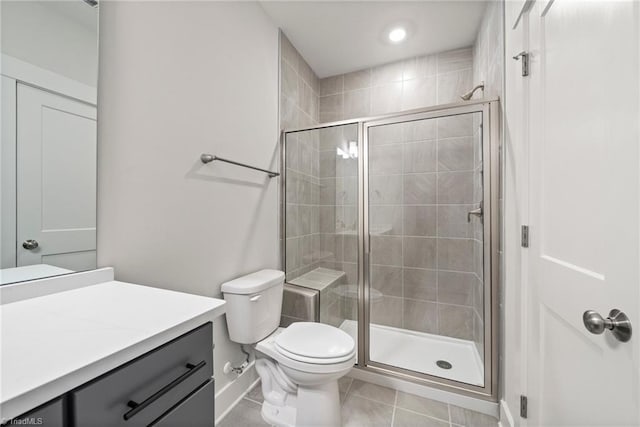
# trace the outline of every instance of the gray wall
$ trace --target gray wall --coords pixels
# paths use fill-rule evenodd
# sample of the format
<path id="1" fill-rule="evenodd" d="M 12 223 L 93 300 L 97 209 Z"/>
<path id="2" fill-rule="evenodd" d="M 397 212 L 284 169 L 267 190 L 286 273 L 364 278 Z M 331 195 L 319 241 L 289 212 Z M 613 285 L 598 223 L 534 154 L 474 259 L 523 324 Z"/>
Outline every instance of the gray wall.
<path id="1" fill-rule="evenodd" d="M 100 266 L 113 266 L 118 280 L 220 298 L 220 285 L 225 281 L 259 269 L 279 267 L 277 181 L 257 172 L 220 163 L 201 165 L 199 155 L 206 152 L 270 169 L 277 169 L 278 147 L 278 31 L 256 3 L 238 2 L 103 2 L 100 11 L 100 25 L 98 261 Z M 243 359 L 239 346 L 229 341 L 222 317 L 214 326 L 216 388 L 218 393 L 236 377 L 221 373 L 225 361 L 240 363 Z M 242 392 L 243 388 L 234 397 L 218 401 L 216 408 L 218 415 Z M 226 34 L 242 35 L 235 37 L 220 37 Z"/>

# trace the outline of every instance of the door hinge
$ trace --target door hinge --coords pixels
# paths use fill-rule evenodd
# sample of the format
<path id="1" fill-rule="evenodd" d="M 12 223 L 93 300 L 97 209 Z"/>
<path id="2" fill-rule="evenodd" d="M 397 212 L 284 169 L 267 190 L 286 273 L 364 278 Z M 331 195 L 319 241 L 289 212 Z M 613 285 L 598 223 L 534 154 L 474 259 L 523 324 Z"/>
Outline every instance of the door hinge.
<path id="1" fill-rule="evenodd" d="M 529 75 L 529 55 L 526 51 L 522 51 L 512 58 L 515 60 L 521 60 L 522 69 L 521 74 L 525 77 Z"/>
<path id="2" fill-rule="evenodd" d="M 526 396 L 522 395 L 520 397 L 520 416 L 523 418 L 527 418 L 528 404 L 528 400 Z"/>
<path id="3" fill-rule="evenodd" d="M 521 230 L 521 246 L 525 248 L 529 248 L 529 226 L 527 225 L 522 225 Z"/>

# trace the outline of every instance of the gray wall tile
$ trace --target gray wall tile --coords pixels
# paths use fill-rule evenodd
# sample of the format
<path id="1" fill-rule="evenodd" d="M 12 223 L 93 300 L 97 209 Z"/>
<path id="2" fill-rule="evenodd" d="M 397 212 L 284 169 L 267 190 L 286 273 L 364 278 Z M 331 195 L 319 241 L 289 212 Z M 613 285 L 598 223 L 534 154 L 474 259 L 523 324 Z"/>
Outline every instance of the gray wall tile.
<path id="1" fill-rule="evenodd" d="M 451 304 L 462 305 L 473 307 L 476 276 L 471 273 L 452 272 L 444 271 L 438 271 L 438 302 Z"/>
<path id="2" fill-rule="evenodd" d="M 402 103 L 402 89 L 403 85 L 402 81 L 395 82 L 373 87 L 371 97 L 371 114 L 383 114 L 401 111 Z"/>
<path id="3" fill-rule="evenodd" d="M 429 333 L 438 333 L 438 304 L 430 302 L 406 299 L 405 298 L 403 315 L 404 319 L 404 327 L 411 330 Z"/>
<path id="4" fill-rule="evenodd" d="M 437 175 L 437 198 L 439 204 L 466 204 L 473 203 L 473 198 L 474 176 L 473 172 L 439 172 Z"/>
<path id="5" fill-rule="evenodd" d="M 384 296 L 378 300 L 372 300 L 370 306 L 370 315 L 371 323 L 381 325 L 397 327 L 402 327 L 403 319 L 403 298 L 388 296 Z"/>
<path id="6" fill-rule="evenodd" d="M 458 138 L 439 139 L 437 147 L 438 157 L 438 171 L 466 171 L 474 169 L 474 141 L 472 137 L 456 137 Z"/>
<path id="7" fill-rule="evenodd" d="M 436 140 L 415 142 L 402 144 L 403 156 L 403 170 L 405 173 L 428 172 L 435 172 L 437 168 L 437 144 Z"/>
<path id="8" fill-rule="evenodd" d="M 467 272 L 474 272 L 474 241 L 470 239 L 462 239 L 438 238 L 437 249 L 437 264 L 439 269 L 444 270 Z"/>
<path id="9" fill-rule="evenodd" d="M 475 217 L 471 217 L 472 223 L 468 222 L 468 212 L 469 212 L 477 207 L 471 204 L 466 205 L 438 205 L 437 210 L 437 235 L 440 237 L 448 237 L 473 238 L 474 224 Z"/>
<path id="10" fill-rule="evenodd" d="M 437 301 L 438 276 L 436 270 L 432 270 L 408 268 L 404 268 L 403 272 L 404 294 L 405 298 L 428 301 Z"/>
<path id="11" fill-rule="evenodd" d="M 370 240 L 371 244 L 371 254 L 370 256 L 372 264 L 398 266 L 402 265 L 402 249 L 403 241 L 402 237 L 390 236 L 371 236 Z"/>
<path id="12" fill-rule="evenodd" d="M 403 211 L 403 234 L 406 236 L 436 236 L 437 232 L 437 206 L 404 206 Z"/>
<path id="13" fill-rule="evenodd" d="M 426 173 L 420 174 L 403 175 L 403 199 L 405 204 L 433 204 L 437 202 L 436 186 L 437 178 L 435 173 Z"/>
<path id="14" fill-rule="evenodd" d="M 403 262 L 405 267 L 412 267 L 433 269 L 437 267 L 436 260 L 437 247 L 436 244 L 437 239 L 424 237 L 403 237 Z"/>
<path id="15" fill-rule="evenodd" d="M 379 291 L 385 295 L 401 297 L 403 292 L 403 267 L 375 265 L 371 265 L 371 284 L 372 288 Z"/>
<path id="16" fill-rule="evenodd" d="M 349 73 L 344 75 L 344 91 L 349 91 L 357 89 L 367 88 L 371 87 L 371 69 L 366 69 Z"/>
<path id="17" fill-rule="evenodd" d="M 371 95 L 371 89 L 367 88 L 344 92 L 344 117 L 349 118 L 364 117 L 370 115 Z"/>
<path id="18" fill-rule="evenodd" d="M 472 308 L 470 307 L 442 304 L 438 304 L 438 322 L 440 333 L 444 335 L 467 340 L 473 340 L 473 330 L 474 312 Z"/>

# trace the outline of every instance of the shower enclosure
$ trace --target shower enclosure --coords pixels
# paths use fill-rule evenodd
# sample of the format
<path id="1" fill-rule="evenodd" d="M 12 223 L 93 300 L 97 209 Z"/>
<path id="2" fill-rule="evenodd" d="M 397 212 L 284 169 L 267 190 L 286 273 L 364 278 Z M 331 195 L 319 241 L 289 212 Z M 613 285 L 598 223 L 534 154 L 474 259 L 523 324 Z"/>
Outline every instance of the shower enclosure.
<path id="1" fill-rule="evenodd" d="M 497 101 L 483 100 L 433 107 L 377 117 L 342 121 L 282 131 L 283 257 L 288 283 L 320 291 L 320 321 L 340 328 L 352 335 L 358 344 L 357 367 L 489 399 L 495 399 L 497 370 L 497 299 L 499 164 L 499 136 Z"/>

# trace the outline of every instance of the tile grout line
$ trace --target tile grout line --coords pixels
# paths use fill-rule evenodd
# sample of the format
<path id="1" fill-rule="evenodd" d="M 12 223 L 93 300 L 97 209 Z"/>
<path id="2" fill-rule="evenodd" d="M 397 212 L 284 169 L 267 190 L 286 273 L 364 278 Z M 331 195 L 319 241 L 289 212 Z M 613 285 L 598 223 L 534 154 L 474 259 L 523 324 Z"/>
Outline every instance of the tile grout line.
<path id="1" fill-rule="evenodd" d="M 391 423 L 390 427 L 393 427 L 394 425 L 396 412 L 397 406 L 398 395 L 398 391 L 396 390 L 395 389 L 394 401 L 392 414 Z"/>
<path id="2" fill-rule="evenodd" d="M 397 407 L 397 409 L 417 415 L 428 419 L 442 422 L 446 423 L 450 423 L 450 420 L 447 420 L 440 418 L 414 410 L 401 407 Z"/>

